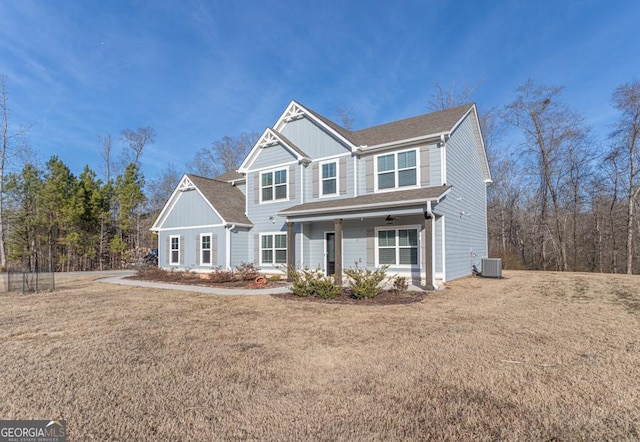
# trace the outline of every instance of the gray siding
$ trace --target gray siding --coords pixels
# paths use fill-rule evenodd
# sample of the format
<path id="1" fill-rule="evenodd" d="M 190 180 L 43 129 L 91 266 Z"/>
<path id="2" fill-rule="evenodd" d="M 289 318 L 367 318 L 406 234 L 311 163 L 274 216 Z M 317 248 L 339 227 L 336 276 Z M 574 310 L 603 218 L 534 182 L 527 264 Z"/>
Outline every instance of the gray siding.
<path id="1" fill-rule="evenodd" d="M 237 228 L 231 231 L 231 267 L 234 268 L 244 262 L 253 262 L 253 257 L 249 258 L 249 235 L 250 237 L 249 229 L 243 228 Z"/>
<path id="2" fill-rule="evenodd" d="M 158 239 L 158 262 L 159 266 L 166 269 L 173 268 L 198 270 L 199 271 L 209 271 L 218 266 L 225 266 L 226 229 L 223 227 L 217 227 L 213 228 L 186 228 L 167 231 L 160 231 Z M 212 234 L 212 265 L 201 266 L 199 255 L 200 247 L 198 240 L 202 234 Z M 180 236 L 181 240 L 180 248 L 181 254 L 180 265 L 169 265 L 169 237 L 174 236 Z"/>
<path id="3" fill-rule="evenodd" d="M 430 177 L 431 185 L 438 186 L 442 184 L 441 161 L 441 148 L 436 145 L 432 145 L 429 151 L 430 165 Z"/>
<path id="4" fill-rule="evenodd" d="M 293 161 L 297 161 L 297 157 L 289 150 L 278 144 L 278 145 L 271 146 L 261 149 L 256 153 L 256 157 L 251 165 L 251 169 L 258 169 L 275 167 L 289 163 Z"/>
<path id="5" fill-rule="evenodd" d="M 320 190 L 321 182 L 320 175 L 321 173 L 320 162 L 314 161 L 304 170 L 304 188 L 305 192 L 304 199 L 305 203 L 320 199 L 336 199 L 340 198 L 353 197 L 354 174 L 353 165 L 354 164 L 350 154 L 347 154 L 323 160 L 322 163 L 335 160 L 338 164 L 338 183 L 339 181 L 338 195 L 332 196 L 320 197 Z"/>
<path id="6" fill-rule="evenodd" d="M 218 217 L 205 200 L 196 190 L 184 192 L 179 192 L 176 203 L 171 210 L 160 227 L 163 228 L 170 228 L 192 226 L 198 226 L 219 224 L 223 221 Z"/>
<path id="7" fill-rule="evenodd" d="M 320 158 L 330 156 L 338 155 L 349 151 L 349 148 L 334 138 L 313 122 L 304 116 L 303 118 L 286 123 L 281 132 L 285 137 L 291 141 L 311 158 Z"/>
<path id="8" fill-rule="evenodd" d="M 445 223 L 446 260 L 445 265 L 445 280 L 450 280 L 470 275 L 473 263 L 479 267 L 480 259 L 487 256 L 487 229 L 486 184 L 481 162 L 476 145 L 476 127 L 472 118 L 468 117 L 456 130 L 447 143 L 446 151 L 447 163 L 447 183 L 453 186 L 450 193 L 433 209 L 438 213 L 444 214 L 446 218 Z"/>

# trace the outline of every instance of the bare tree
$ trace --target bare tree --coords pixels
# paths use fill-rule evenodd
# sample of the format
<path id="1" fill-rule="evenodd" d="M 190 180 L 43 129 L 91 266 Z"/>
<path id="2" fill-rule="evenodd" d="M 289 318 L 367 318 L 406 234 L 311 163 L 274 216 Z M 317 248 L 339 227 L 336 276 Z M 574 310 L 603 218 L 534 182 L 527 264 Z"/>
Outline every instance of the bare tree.
<path id="1" fill-rule="evenodd" d="M 131 150 L 124 157 L 128 159 L 128 163 L 139 165 L 139 160 L 146 145 L 151 144 L 155 142 L 156 132 L 152 127 L 142 127 L 144 128 L 139 128 L 135 131 L 128 129 L 122 130 L 121 134 Z"/>
<path id="2" fill-rule="evenodd" d="M 105 174 L 105 178 L 106 182 L 110 182 L 112 174 L 112 137 L 110 133 L 106 133 L 102 135 L 98 135 L 98 139 L 101 149 L 101 156 L 104 163 Z"/>
<path id="3" fill-rule="evenodd" d="M 431 111 L 437 111 L 444 110 L 462 105 L 468 103 L 473 93 L 479 88 L 479 82 L 471 86 L 467 85 L 463 86 L 461 90 L 456 90 L 455 82 L 451 84 L 450 88 L 446 89 L 440 82 L 435 82 L 433 85 L 435 92 L 431 95 L 431 99 L 428 104 L 428 109 Z"/>
<path id="4" fill-rule="evenodd" d="M 560 270 L 569 270 L 569 264 L 567 250 L 566 225 L 563 210 L 563 189 L 567 184 L 566 178 L 572 166 L 571 153 L 583 151 L 586 137 L 588 131 L 581 118 L 558 99 L 562 89 L 557 87 L 537 86 L 532 81 L 528 81 L 517 89 L 518 95 L 515 101 L 505 108 L 504 118 L 506 122 L 521 130 L 524 136 L 523 158 L 528 164 L 528 173 L 533 180 L 531 184 L 537 188 L 536 198 L 539 209 L 534 221 L 538 229 L 537 238 L 541 245 L 541 267 L 546 270 L 551 261 L 555 261 L 555 267 Z"/>
<path id="5" fill-rule="evenodd" d="M 355 118 L 352 107 L 340 107 L 336 112 L 336 114 L 343 126 L 345 128 L 350 131 L 353 130 L 353 126 L 355 122 Z"/>
<path id="6" fill-rule="evenodd" d="M 635 81 L 621 85 L 614 92 L 612 98 L 614 106 L 620 113 L 615 130 L 612 134 L 614 141 L 613 150 L 618 154 L 621 177 L 626 186 L 627 222 L 627 238 L 626 245 L 627 257 L 626 274 L 633 274 L 634 252 L 634 241 L 636 217 L 635 208 L 639 203 L 640 189 L 640 149 L 638 145 L 640 136 L 640 81 Z"/>
<path id="7" fill-rule="evenodd" d="M 11 155 L 20 154 L 20 149 L 24 147 L 25 151 L 29 148 L 22 137 L 28 132 L 29 128 L 21 128 L 17 131 L 11 132 L 9 122 L 9 111 L 7 87 L 8 80 L 6 76 L 0 74 L 0 176 L 0 268 L 6 268 L 7 264 L 7 240 L 6 235 L 7 229 L 5 213 L 5 193 L 4 184 Z"/>
<path id="8" fill-rule="evenodd" d="M 187 166 L 196 174 L 206 177 L 214 177 L 226 172 L 236 170 L 258 139 L 259 134 L 252 132 L 250 133 L 243 133 L 236 138 L 227 136 L 213 143 L 210 148 L 204 148 L 196 152 L 194 159 Z"/>

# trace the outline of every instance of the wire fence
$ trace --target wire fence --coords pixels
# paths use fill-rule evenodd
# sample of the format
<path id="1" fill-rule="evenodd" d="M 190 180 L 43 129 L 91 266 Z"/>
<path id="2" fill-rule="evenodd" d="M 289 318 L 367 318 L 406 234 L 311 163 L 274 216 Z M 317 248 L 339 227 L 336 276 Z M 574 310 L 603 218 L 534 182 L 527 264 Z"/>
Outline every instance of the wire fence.
<path id="1" fill-rule="evenodd" d="M 51 291 L 55 291 L 55 272 L 46 269 L 46 270 L 27 271 L 20 269 L 9 269 L 6 274 L 5 283 L 5 291 L 8 292 L 35 293 L 33 292 Z"/>

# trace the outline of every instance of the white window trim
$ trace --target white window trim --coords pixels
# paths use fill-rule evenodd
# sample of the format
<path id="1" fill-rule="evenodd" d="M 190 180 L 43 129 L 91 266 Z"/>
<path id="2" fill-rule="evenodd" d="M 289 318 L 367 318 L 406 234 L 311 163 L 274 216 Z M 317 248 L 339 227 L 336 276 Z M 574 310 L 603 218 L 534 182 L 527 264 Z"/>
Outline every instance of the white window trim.
<path id="1" fill-rule="evenodd" d="M 200 235 L 200 246 L 199 244 L 200 252 L 200 266 L 212 266 L 213 259 L 213 244 L 212 240 L 213 238 L 213 234 L 211 233 L 205 233 Z M 210 248 L 208 249 L 210 253 L 209 259 L 210 263 L 205 263 L 203 259 L 204 252 L 205 250 L 202 246 L 202 242 L 204 237 L 208 237 L 207 236 L 209 237 L 209 246 Z"/>
<path id="2" fill-rule="evenodd" d="M 285 265 L 286 267 L 286 263 L 275 263 L 275 255 L 276 250 L 283 250 L 282 248 L 275 248 L 275 238 L 273 238 L 273 247 L 269 250 L 273 250 L 273 258 L 274 262 L 263 262 L 263 255 L 262 238 L 265 236 L 285 235 L 285 248 L 283 249 L 288 253 L 286 245 L 287 244 L 286 240 L 287 232 L 278 231 L 274 232 L 265 232 L 259 234 L 259 266 L 269 266 L 273 267 Z"/>
<path id="3" fill-rule="evenodd" d="M 332 160 L 329 160 L 320 162 L 318 169 L 319 197 L 322 198 L 334 197 L 340 195 L 340 180 L 339 182 L 340 172 L 339 168 L 340 166 L 340 162 L 337 158 Z M 336 182 L 336 192 L 331 194 L 323 194 L 323 176 L 322 171 L 323 165 L 333 163 L 336 165 L 336 174 L 335 178 Z"/>
<path id="4" fill-rule="evenodd" d="M 281 167 L 262 171 L 258 172 L 259 190 L 259 196 L 260 204 L 267 204 L 274 203 L 290 201 L 289 200 L 290 168 L 288 167 Z M 286 175 L 286 181 L 285 185 L 286 193 L 286 197 L 279 199 L 275 199 L 275 175 L 274 178 L 274 183 L 271 187 L 273 188 L 273 193 L 274 199 L 263 201 L 263 195 L 262 176 L 269 173 L 273 174 L 280 171 L 285 171 Z"/>
<path id="5" fill-rule="evenodd" d="M 418 266 L 418 268 L 422 268 L 421 245 L 422 226 L 418 225 L 413 225 L 397 226 L 393 225 L 394 226 L 381 226 L 375 228 L 375 267 L 380 267 L 381 265 L 379 261 L 379 239 L 378 232 L 382 230 L 383 231 L 395 230 L 396 232 L 399 230 L 416 230 L 418 243 L 417 246 L 417 264 L 400 264 L 390 265 L 390 268 L 397 269 L 412 269 Z M 399 246 L 396 242 L 395 250 L 396 248 L 396 261 L 399 262 L 398 253 Z"/>
<path id="6" fill-rule="evenodd" d="M 401 190 L 411 189 L 420 187 L 421 178 L 420 175 L 420 147 L 414 148 L 382 153 L 374 156 L 374 192 L 378 193 Z M 409 152 L 410 151 L 415 151 L 416 155 L 416 184 L 411 186 L 406 186 L 398 187 L 398 163 L 397 159 L 399 153 Z M 385 156 L 394 154 L 394 187 L 382 189 L 379 189 L 378 182 L 378 157 Z"/>
<path id="7" fill-rule="evenodd" d="M 180 265 L 181 258 L 181 254 L 180 250 L 181 248 L 180 239 L 180 235 L 170 235 L 169 238 L 169 245 L 170 243 L 169 252 L 169 265 Z M 172 260 L 173 256 L 173 239 L 176 238 L 178 246 L 177 250 L 178 254 L 178 258 L 176 262 Z"/>

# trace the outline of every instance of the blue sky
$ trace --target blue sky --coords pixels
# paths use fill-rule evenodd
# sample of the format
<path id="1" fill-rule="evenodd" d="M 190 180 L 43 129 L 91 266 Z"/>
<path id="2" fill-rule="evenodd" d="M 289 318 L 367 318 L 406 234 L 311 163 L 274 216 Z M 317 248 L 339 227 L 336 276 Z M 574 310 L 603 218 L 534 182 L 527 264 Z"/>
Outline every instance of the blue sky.
<path id="1" fill-rule="evenodd" d="M 640 2 L 636 0 L 608 1 L 573 0 L 505 1 L 254 1 L 154 0 L 110 1 L 98 0 L 58 1 L 0 0 L 0 73 L 7 75 L 12 125 L 30 124 L 29 142 L 44 162 L 55 153 L 78 175 L 86 163 L 99 173 L 103 171 L 97 135 L 110 132 L 119 147 L 121 129 L 151 126 L 158 132 L 155 144 L 147 148 L 142 159 L 142 171 L 151 179 L 171 161 L 180 172 L 196 151 L 227 135 L 263 130 L 274 123 L 292 98 L 336 121 L 337 108 L 352 108 L 356 129 L 425 113 L 436 81 L 446 86 L 481 85 L 472 98 L 481 110 L 512 102 L 515 88 L 531 77 L 538 84 L 565 86 L 564 100 L 594 126 L 596 134 L 603 137 L 615 114 L 609 103 L 612 91 L 622 83 L 640 79 Z"/>

